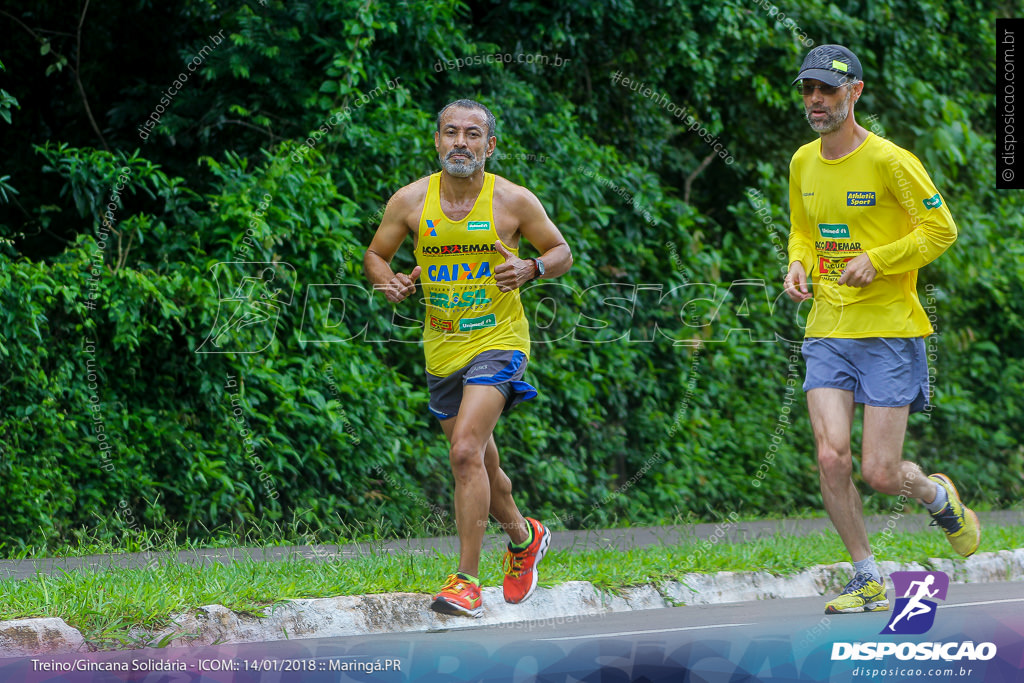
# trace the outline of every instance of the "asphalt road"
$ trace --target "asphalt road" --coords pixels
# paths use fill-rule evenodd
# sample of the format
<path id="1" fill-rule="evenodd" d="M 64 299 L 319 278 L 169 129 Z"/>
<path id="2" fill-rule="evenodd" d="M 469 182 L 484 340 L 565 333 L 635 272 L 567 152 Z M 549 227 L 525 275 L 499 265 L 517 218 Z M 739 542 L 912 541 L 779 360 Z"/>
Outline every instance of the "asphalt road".
<path id="1" fill-rule="evenodd" d="M 1024 582 L 954 585 L 937 609 L 931 629 L 918 636 L 879 635 L 893 612 L 824 616 L 822 597 L 674 608 L 478 628 L 467 618 L 465 628 L 434 632 L 318 639 L 183 649 L 145 650 L 0 661 L 0 681 L 97 683 L 111 681 L 179 681 L 193 683 L 330 683 L 353 681 L 456 683 L 474 681 L 613 682 L 651 682 L 720 683 L 804 681 L 940 681 L 1004 683 L 1024 681 Z M 876 660 L 833 659 L 858 642 L 891 642 L 903 650 Z M 955 661 L 899 659 L 913 653 L 914 643 L 953 642 Z M 172 665 L 185 668 L 182 672 L 52 672 L 53 667 L 117 667 L 144 669 Z M 969 660 L 971 654 L 988 658 Z"/>

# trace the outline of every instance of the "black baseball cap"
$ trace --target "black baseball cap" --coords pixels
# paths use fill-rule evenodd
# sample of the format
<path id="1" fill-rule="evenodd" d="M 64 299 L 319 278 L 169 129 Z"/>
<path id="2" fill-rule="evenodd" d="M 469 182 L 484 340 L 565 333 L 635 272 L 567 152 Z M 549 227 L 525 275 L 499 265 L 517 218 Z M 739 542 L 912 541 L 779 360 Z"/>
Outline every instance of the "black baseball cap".
<path id="1" fill-rule="evenodd" d="M 794 84 L 803 79 L 814 79 L 835 87 L 857 80 L 863 80 L 863 73 L 861 65 L 857 57 L 848 48 L 838 45 L 821 45 L 812 49 L 806 56 L 801 66 L 799 74 L 793 81 Z"/>

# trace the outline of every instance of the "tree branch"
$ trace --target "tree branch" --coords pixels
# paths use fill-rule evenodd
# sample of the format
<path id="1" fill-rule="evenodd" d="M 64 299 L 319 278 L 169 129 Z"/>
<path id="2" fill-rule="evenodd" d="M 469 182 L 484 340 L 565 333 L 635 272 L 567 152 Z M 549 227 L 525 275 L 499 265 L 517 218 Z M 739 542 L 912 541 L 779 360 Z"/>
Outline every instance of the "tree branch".
<path id="1" fill-rule="evenodd" d="M 709 155 L 704 158 L 698 166 L 686 179 L 684 185 L 684 202 L 689 204 L 692 184 L 696 178 L 711 162 L 717 154 L 713 150 Z"/>
<path id="2" fill-rule="evenodd" d="M 83 84 L 80 75 L 80 60 L 82 49 L 82 30 L 86 14 L 90 0 L 85 0 L 85 4 L 82 11 L 77 29 L 76 40 L 76 65 L 74 71 L 75 78 L 84 106 L 87 116 L 94 130 L 99 137 L 105 151 L 110 152 L 109 147 L 93 116 Z"/>
<path id="3" fill-rule="evenodd" d="M 90 0 L 86 0 L 78 25 L 76 35 L 76 55 L 75 66 L 68 65 L 75 79 L 77 88 L 81 96 L 86 114 L 93 129 L 99 137 L 104 149 L 109 152 L 109 147 L 93 116 L 80 75 L 81 37 L 85 16 Z M 9 18 L 24 29 L 36 40 L 41 44 L 45 44 L 47 40 L 11 13 L 0 9 L 0 14 Z M 51 52 L 58 60 L 58 64 L 62 59 L 66 64 L 68 59 L 51 47 Z"/>

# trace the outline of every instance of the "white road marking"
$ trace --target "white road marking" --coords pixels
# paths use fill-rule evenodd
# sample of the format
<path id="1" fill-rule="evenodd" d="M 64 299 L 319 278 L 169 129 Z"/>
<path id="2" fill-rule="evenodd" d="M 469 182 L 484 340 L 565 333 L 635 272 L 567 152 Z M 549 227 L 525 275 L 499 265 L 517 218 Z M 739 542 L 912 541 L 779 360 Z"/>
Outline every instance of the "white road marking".
<path id="1" fill-rule="evenodd" d="M 946 608 L 964 607 L 971 606 L 986 605 L 1019 602 L 1024 602 L 1024 598 L 1019 598 L 1015 599 L 1006 599 L 986 601 L 952 604 L 945 604 L 937 606 L 939 609 Z"/>
<path id="2" fill-rule="evenodd" d="M 701 626 L 682 627 L 668 629 L 648 630 L 595 634 L 575 636 L 538 639 L 545 641 L 562 641 L 611 637 L 653 634 L 683 631 L 747 626 L 755 623 L 729 623 L 727 624 L 716 624 Z M 1017 598 L 954 604 L 939 605 L 938 609 L 1010 603 L 1024 602 L 1024 598 Z"/>
<path id="3" fill-rule="evenodd" d="M 753 623 L 730 623 L 728 624 L 717 624 L 702 626 L 681 627 L 677 628 L 609 633 L 604 633 L 576 636 L 538 639 L 545 641 L 563 641 L 581 639 L 588 639 L 610 637 L 640 635 L 695 630 L 734 627 L 753 625 Z"/>

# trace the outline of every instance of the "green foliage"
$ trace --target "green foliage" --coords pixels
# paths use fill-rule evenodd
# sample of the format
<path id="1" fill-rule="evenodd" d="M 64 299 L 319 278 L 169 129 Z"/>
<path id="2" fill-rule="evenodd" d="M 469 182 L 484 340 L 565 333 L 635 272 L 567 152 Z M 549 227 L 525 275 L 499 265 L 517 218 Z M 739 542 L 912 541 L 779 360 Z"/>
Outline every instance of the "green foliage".
<path id="1" fill-rule="evenodd" d="M 888 0 L 861 12 L 814 0 L 794 9 L 792 27 L 751 2 L 460 2 L 324 0 L 296 5 L 275 0 L 225 9 L 203 0 L 179 0 L 141 16 L 137 33 L 155 44 L 106 41 L 123 12 L 113 7 L 87 15 L 95 38 L 76 71 L 112 151 L 104 150 L 85 119 L 86 98 L 51 68 L 57 55 L 77 53 L 59 3 L 34 3 L 32 24 L 54 35 L 49 55 L 24 30 L 12 37 L 0 111 L 54 102 L 46 117 L 13 116 L 0 132 L 8 157 L 0 182 L 0 524 L 3 553 L 58 547 L 85 533 L 132 536 L 143 529 L 171 530 L 190 539 L 277 536 L 286 522 L 315 534 L 371 521 L 380 534 L 414 533 L 432 518 L 451 531 L 451 485 L 445 440 L 427 411 L 416 303 L 391 306 L 365 284 L 360 259 L 394 190 L 437 168 L 432 135 L 437 109 L 460 96 L 489 104 L 498 118 L 498 152 L 487 168 L 534 191 L 573 248 L 575 267 L 566 277 L 523 288 L 534 344 L 528 377 L 541 395 L 501 420 L 496 434 L 522 510 L 574 528 L 741 514 L 784 514 L 821 507 L 813 449 L 802 391 L 802 363 L 787 340 L 799 340 L 801 313 L 779 294 L 787 225 L 787 169 L 792 151 L 811 138 L 789 83 L 810 41 L 849 43 L 869 71 L 858 117 L 919 156 L 950 203 L 961 232 L 955 247 L 921 274 L 922 299 L 936 317 L 934 411 L 912 418 L 905 451 L 926 468 L 948 470 L 969 499 L 993 506 L 1015 504 L 1022 491 L 1022 353 L 1024 250 L 1020 244 L 1024 198 L 994 191 L 991 55 L 995 14 L 980 3 Z M 255 324 L 215 354 L 215 333 L 233 314 L 231 294 L 251 272 L 230 263 L 275 264 L 274 334 Z M 225 36 L 173 99 L 147 140 L 136 132 L 179 72 L 221 30 Z M 545 56 L 549 63 L 490 60 L 498 54 Z M 409 245 L 396 256 L 396 268 L 413 265 Z M 866 505 L 884 511 L 893 501 L 872 495 Z M 635 88 L 611 81 L 615 73 L 641 84 Z"/>
<path id="2" fill-rule="evenodd" d="M 11 124 L 11 108 L 21 108 L 17 99 L 4 90 L 0 88 L 0 116 L 7 124 Z M 5 71 L 6 69 L 2 62 L 0 62 L 0 71 Z"/>

